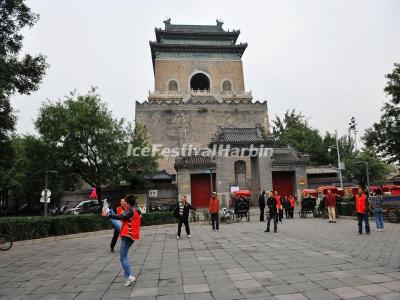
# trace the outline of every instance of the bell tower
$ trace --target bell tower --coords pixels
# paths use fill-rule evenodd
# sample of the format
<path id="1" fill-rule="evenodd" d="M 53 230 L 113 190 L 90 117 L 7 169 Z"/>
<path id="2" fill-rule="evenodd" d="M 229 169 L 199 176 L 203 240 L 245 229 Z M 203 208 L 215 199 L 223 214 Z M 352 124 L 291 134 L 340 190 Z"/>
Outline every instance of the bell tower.
<path id="1" fill-rule="evenodd" d="M 154 92 L 149 95 L 149 101 L 169 101 L 173 100 L 186 102 L 193 95 L 212 95 L 220 102 L 229 99 L 252 100 L 251 94 L 245 92 L 242 62 L 241 58 L 248 44 L 236 44 L 240 30 L 227 31 L 223 29 L 223 22 L 217 20 L 215 25 L 183 25 L 171 24 L 171 18 L 164 22 L 164 29 L 155 28 L 156 40 L 150 44 L 155 82 Z"/>

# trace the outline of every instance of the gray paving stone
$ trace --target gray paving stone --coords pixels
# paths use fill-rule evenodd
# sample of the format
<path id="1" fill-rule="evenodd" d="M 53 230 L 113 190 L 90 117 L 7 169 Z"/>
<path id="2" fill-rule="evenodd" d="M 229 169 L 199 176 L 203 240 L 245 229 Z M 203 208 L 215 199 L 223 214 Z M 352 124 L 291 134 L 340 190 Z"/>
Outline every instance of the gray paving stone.
<path id="1" fill-rule="evenodd" d="M 326 290 L 314 290 L 312 291 L 304 292 L 304 294 L 308 299 L 313 300 L 322 300 L 320 299 L 328 300 L 332 300 L 339 299 L 339 296 Z"/>
<path id="2" fill-rule="evenodd" d="M 208 285 L 206 284 L 193 284 L 191 285 L 185 285 L 183 286 L 185 295 L 186 294 L 199 293 L 205 293 L 210 292 L 210 289 Z"/>
<path id="3" fill-rule="evenodd" d="M 331 292 L 338 295 L 340 297 L 344 299 L 354 298 L 359 297 L 366 296 L 367 294 L 359 290 L 352 287 L 342 287 L 340 288 L 330 289 Z"/>
<path id="4" fill-rule="evenodd" d="M 279 284 L 281 285 L 266 286 L 266 288 L 271 294 L 275 295 L 279 295 L 294 294 L 298 292 L 294 287 L 288 284 Z"/>
<path id="5" fill-rule="evenodd" d="M 356 286 L 354 287 L 370 295 L 376 295 L 387 294 L 392 292 L 391 290 L 381 285 L 377 284 L 370 284 L 366 285 L 362 285 Z"/>

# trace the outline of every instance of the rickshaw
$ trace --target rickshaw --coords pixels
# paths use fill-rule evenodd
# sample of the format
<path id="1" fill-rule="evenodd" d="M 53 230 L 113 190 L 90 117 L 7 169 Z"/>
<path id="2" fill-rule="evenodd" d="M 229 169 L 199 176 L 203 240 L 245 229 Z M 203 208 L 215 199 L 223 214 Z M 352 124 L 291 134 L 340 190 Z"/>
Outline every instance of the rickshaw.
<path id="1" fill-rule="evenodd" d="M 315 216 L 316 212 L 315 208 L 318 194 L 318 191 L 314 189 L 305 189 L 303 190 L 302 191 L 301 204 L 301 208 L 299 212 L 300 219 L 301 218 L 306 218 L 308 213 L 309 214 L 313 214 L 313 216 Z"/>
<path id="2" fill-rule="evenodd" d="M 250 211 L 251 192 L 248 190 L 238 190 L 240 191 L 233 192 L 232 195 L 232 203 L 234 208 L 234 212 L 235 218 L 237 222 L 241 221 L 243 217 L 245 217 L 247 222 L 251 221 L 250 220 L 250 214 L 249 209 Z"/>

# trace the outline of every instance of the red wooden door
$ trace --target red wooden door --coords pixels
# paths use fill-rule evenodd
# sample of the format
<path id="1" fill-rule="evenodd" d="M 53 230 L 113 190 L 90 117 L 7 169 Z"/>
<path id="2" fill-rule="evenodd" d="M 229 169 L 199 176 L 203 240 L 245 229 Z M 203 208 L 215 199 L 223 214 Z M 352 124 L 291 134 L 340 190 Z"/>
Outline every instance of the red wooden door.
<path id="1" fill-rule="evenodd" d="M 211 188 L 210 175 L 208 174 L 194 174 L 192 175 L 191 176 L 191 202 L 192 206 L 196 207 L 208 207 L 210 197 L 211 193 Z"/>
<path id="2" fill-rule="evenodd" d="M 278 192 L 282 197 L 293 195 L 294 176 L 294 172 L 288 172 L 284 171 L 280 172 L 281 171 L 275 171 L 277 172 L 272 172 L 273 190 Z"/>

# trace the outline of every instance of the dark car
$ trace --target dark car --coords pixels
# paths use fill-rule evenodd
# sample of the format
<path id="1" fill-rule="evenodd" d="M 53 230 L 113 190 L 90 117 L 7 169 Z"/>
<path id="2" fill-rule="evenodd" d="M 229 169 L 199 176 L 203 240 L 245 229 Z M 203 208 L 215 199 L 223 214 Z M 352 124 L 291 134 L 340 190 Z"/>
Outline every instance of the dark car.
<path id="1" fill-rule="evenodd" d="M 100 202 L 97 200 L 87 200 L 79 203 L 76 207 L 69 209 L 66 210 L 66 213 L 69 214 L 73 214 L 77 215 L 81 214 L 100 213 Z"/>

